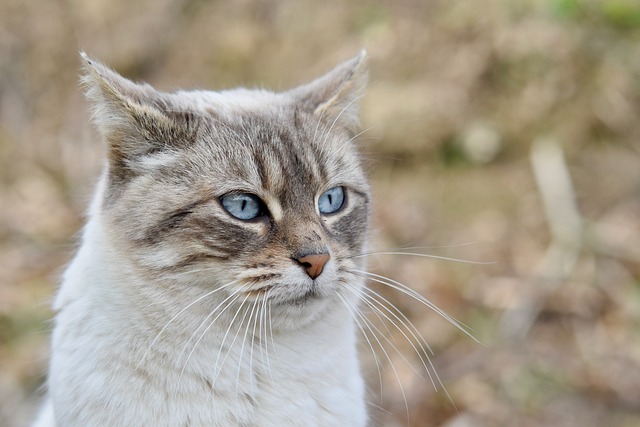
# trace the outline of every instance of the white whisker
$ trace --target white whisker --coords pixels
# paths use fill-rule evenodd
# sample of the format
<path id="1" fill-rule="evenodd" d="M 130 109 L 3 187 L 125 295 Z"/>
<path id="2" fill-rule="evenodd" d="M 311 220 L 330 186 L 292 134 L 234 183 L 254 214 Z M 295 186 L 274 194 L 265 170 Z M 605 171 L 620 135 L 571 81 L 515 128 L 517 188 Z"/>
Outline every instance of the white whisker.
<path id="1" fill-rule="evenodd" d="M 253 324 L 253 329 L 251 338 L 251 342 L 249 360 L 250 387 L 252 396 L 254 395 L 253 382 L 254 378 L 253 361 L 253 355 L 255 340 L 256 332 L 256 328 L 258 323 L 259 315 L 261 312 L 262 304 L 261 306 L 257 298 L 254 304 L 255 308 L 260 307 L 260 309 L 256 311 L 256 315 Z"/>
<path id="2" fill-rule="evenodd" d="M 345 298 L 342 299 L 347 307 L 351 306 L 354 312 L 362 321 L 364 325 L 369 330 L 388 361 L 394 373 L 404 399 L 407 417 L 409 419 L 409 411 L 408 402 L 405 391 L 396 368 L 388 353 L 373 330 L 374 329 L 382 336 L 400 356 L 400 357 L 404 359 L 407 364 L 417 372 L 411 363 L 407 361 L 399 350 L 384 336 L 377 327 L 367 320 L 365 316 L 363 316 L 359 309 L 351 303 Z"/>
<path id="3" fill-rule="evenodd" d="M 244 306 L 249 297 L 247 294 L 240 304 L 236 312 L 230 322 L 221 341 L 219 350 L 214 363 L 214 377 L 211 382 L 215 388 L 215 383 L 229 354 L 233 348 L 233 346 L 237 338 L 240 328 L 243 323 L 247 313 L 247 310 L 244 310 Z M 225 343 L 229 333 L 231 329 L 234 325 L 236 319 L 241 312 L 245 312 L 241 320 L 240 324 L 225 356 L 220 364 L 218 364 Z"/>
<path id="4" fill-rule="evenodd" d="M 256 301 L 254 300 L 251 308 L 251 312 L 247 307 L 247 312 L 249 312 L 249 316 L 247 319 L 247 325 L 242 336 L 242 342 L 240 345 L 240 356 L 238 356 L 238 373 L 236 376 L 236 394 L 238 394 L 240 381 L 240 374 L 242 371 L 242 365 L 244 354 L 244 346 L 247 341 L 247 335 L 249 332 L 249 328 L 251 325 L 251 319 L 253 319 L 253 313 L 256 308 Z M 244 323 L 244 315 L 240 324 L 241 328 Z M 240 330 L 240 328 L 237 329 Z"/>
<path id="5" fill-rule="evenodd" d="M 268 341 L 267 328 L 268 324 L 267 311 L 267 304 L 268 302 L 270 307 L 270 301 L 268 300 L 269 290 L 264 295 L 263 304 L 261 310 L 261 320 L 260 327 L 261 325 L 260 339 L 264 345 L 261 345 L 261 351 L 263 350 L 266 357 L 266 365 L 268 373 L 272 383 L 274 383 L 273 372 L 272 374 L 271 363 L 269 356 Z M 264 333 L 264 341 L 262 341 L 262 332 Z"/>
<path id="6" fill-rule="evenodd" d="M 272 319 L 272 312 L 271 308 L 272 306 L 271 302 L 268 306 L 268 319 L 269 332 L 272 344 L 272 347 L 277 358 L 279 362 L 280 360 L 275 343 L 273 334 Z M 267 295 L 272 291 L 269 291 L 271 290 L 267 291 Z"/>
<path id="7" fill-rule="evenodd" d="M 413 298 L 428 307 L 449 322 L 466 335 L 478 343 L 481 342 L 468 331 L 472 329 L 471 328 L 454 318 L 439 308 L 423 296 L 407 286 L 390 278 L 376 274 L 358 270 L 349 270 L 353 273 L 361 276 L 378 283 L 388 286 L 401 292 Z"/>
<path id="8" fill-rule="evenodd" d="M 426 349 L 422 348 L 424 352 L 433 355 L 435 354 L 424 337 L 422 335 L 419 330 L 407 316 L 391 302 L 386 298 L 379 293 L 369 288 L 365 287 L 364 290 L 374 295 L 375 296 L 370 296 L 364 295 L 364 296 L 372 299 L 379 304 L 386 303 L 386 308 L 391 307 L 395 312 L 401 316 L 403 320 L 398 319 L 403 323 L 410 325 L 413 330 L 417 335 L 416 340 L 426 346 Z"/>
<path id="9" fill-rule="evenodd" d="M 218 309 L 230 299 L 232 299 L 227 304 L 209 324 L 204 330 L 193 346 L 184 363 L 179 378 L 182 378 L 183 374 L 192 355 L 203 338 L 221 315 L 239 298 L 239 290 L 237 290 L 232 293 L 209 313 L 192 334 L 185 344 L 177 360 L 180 360 L 184 354 L 189 343 L 198 331 Z"/>
<path id="10" fill-rule="evenodd" d="M 367 319 L 368 328 L 373 328 L 378 333 L 380 337 L 392 347 L 399 356 L 416 374 L 420 375 L 419 371 L 404 355 L 396 346 L 387 335 L 382 332 L 379 328 Z M 366 318 L 359 309 L 357 309 L 360 316 Z M 371 309 L 376 309 L 374 308 L 368 305 Z M 417 352 L 415 348 L 413 349 Z"/>
<path id="11" fill-rule="evenodd" d="M 347 303 L 339 292 L 337 295 L 342 301 L 345 306 L 346 307 L 359 330 L 366 341 L 370 349 L 375 362 L 378 374 L 380 391 L 380 397 L 382 398 L 383 383 L 382 378 L 381 368 L 382 364 L 377 355 L 370 340 L 360 322 L 354 314 Z"/>
<path id="12" fill-rule="evenodd" d="M 356 139 L 360 136 L 370 131 L 376 127 L 374 126 L 368 128 L 363 130 L 352 137 L 342 144 L 336 151 L 342 151 L 343 148 L 350 143 Z"/>
<path id="13" fill-rule="evenodd" d="M 148 348 L 145 352 L 139 363 L 140 367 L 145 360 L 148 354 L 151 349 L 155 344 L 160 337 L 165 331 L 169 326 L 172 323 L 183 313 L 192 306 L 203 299 L 211 295 L 236 283 L 236 281 L 232 281 L 209 292 L 199 297 L 190 303 L 182 309 L 168 321 L 165 325 L 159 332 L 150 344 Z"/>
<path id="14" fill-rule="evenodd" d="M 320 116 L 317 121 L 312 141 L 315 141 L 319 127 L 322 122 L 322 120 L 326 111 L 326 110 L 327 109 L 323 110 Z"/>
<path id="15" fill-rule="evenodd" d="M 413 251 L 417 250 L 438 249 L 447 249 L 456 248 L 475 245 L 483 243 L 482 241 L 470 241 L 461 243 L 445 245 L 434 245 L 416 246 L 404 245 L 399 247 L 391 248 L 387 250 L 381 252 L 389 252 L 387 251 L 396 252 Z M 366 255 L 377 254 L 379 251 L 374 251 L 370 252 L 367 252 L 356 255 Z"/>
<path id="16" fill-rule="evenodd" d="M 418 357 L 428 375 L 431 382 L 436 392 L 438 389 L 434 376 L 437 378 L 439 384 L 444 388 L 444 387 L 426 350 L 422 341 L 418 339 L 416 335 L 407 324 L 403 321 L 391 310 L 379 301 L 369 295 L 363 294 L 363 298 L 362 301 L 374 311 L 378 312 L 398 330 L 411 346 Z M 399 325 L 386 314 L 381 311 L 381 308 L 394 317 L 401 324 Z M 409 338 L 403 329 L 400 325 L 404 326 L 413 338 Z M 415 346 L 414 341 L 418 343 L 419 349 Z M 414 329 L 415 329 L 414 323 L 409 322 Z M 374 303 L 378 303 L 377 307 Z M 431 371 L 433 371 L 433 376 Z"/>
<path id="17" fill-rule="evenodd" d="M 364 94 L 358 96 L 353 98 L 350 102 L 345 105 L 340 112 L 335 118 L 331 124 L 328 130 L 325 134 L 325 137 L 322 145 L 326 145 L 327 139 L 333 128 L 339 119 L 350 106 L 361 99 L 364 95 Z"/>
<path id="18" fill-rule="evenodd" d="M 495 262 L 489 261 L 479 261 L 467 260 L 443 256 L 429 254 L 408 252 L 398 251 L 381 251 L 379 252 L 374 252 L 352 256 L 351 258 L 361 258 L 374 255 L 404 255 L 422 257 L 435 259 L 448 261 L 459 262 L 469 264 L 484 265 L 488 265 L 495 264 Z"/>

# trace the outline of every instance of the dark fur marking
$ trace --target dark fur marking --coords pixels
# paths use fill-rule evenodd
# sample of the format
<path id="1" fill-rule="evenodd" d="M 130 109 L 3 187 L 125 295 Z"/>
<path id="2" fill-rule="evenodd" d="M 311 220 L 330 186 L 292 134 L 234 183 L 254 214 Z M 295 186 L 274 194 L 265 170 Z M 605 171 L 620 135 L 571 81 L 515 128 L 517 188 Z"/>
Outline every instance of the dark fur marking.
<path id="1" fill-rule="evenodd" d="M 209 253 L 197 253 L 188 256 L 171 266 L 160 268 L 164 271 L 177 270 L 181 270 L 199 263 L 209 260 L 213 260 L 226 261 L 230 257 L 217 255 Z"/>
<path id="2" fill-rule="evenodd" d="M 180 227 L 193 212 L 195 207 L 211 200 L 211 197 L 206 197 L 175 210 L 166 215 L 161 221 L 154 225 L 147 228 L 142 239 L 138 240 L 137 243 L 143 243 L 149 245 L 153 245 L 158 243 L 169 233 Z"/>

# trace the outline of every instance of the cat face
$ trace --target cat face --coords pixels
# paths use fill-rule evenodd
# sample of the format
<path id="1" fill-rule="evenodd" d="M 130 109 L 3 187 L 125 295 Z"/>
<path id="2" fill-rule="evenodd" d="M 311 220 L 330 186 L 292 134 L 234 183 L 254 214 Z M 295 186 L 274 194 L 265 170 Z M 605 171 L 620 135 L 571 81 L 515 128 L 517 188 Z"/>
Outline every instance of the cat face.
<path id="1" fill-rule="evenodd" d="M 268 301 L 277 315 L 289 322 L 310 321 L 340 297 L 353 299 L 353 292 L 344 292 L 345 285 L 357 289 L 361 282 L 347 271 L 359 267 L 366 240 L 369 211 L 369 188 L 353 141 L 357 128 L 357 101 L 366 83 L 363 54 L 312 83 L 284 93 L 243 90 L 220 92 L 194 92 L 160 93 L 149 86 L 132 83 L 94 61 L 86 58 L 88 95 L 95 103 L 94 119 L 108 146 L 108 162 L 100 211 L 105 227 L 139 274 L 154 286 L 169 286 L 173 289 L 220 289 L 236 302 Z"/>

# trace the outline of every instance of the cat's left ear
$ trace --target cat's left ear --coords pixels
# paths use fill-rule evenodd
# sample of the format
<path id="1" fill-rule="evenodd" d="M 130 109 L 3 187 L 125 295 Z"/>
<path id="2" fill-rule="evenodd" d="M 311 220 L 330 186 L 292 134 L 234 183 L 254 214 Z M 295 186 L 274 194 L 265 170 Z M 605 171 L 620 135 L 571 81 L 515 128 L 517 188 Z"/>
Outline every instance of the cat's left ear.
<path id="1" fill-rule="evenodd" d="M 339 65 L 330 72 L 306 85 L 293 89 L 292 92 L 297 102 L 305 108 L 312 110 L 317 117 L 331 125 L 339 125 L 354 135 L 359 127 L 359 100 L 364 94 L 368 80 L 367 59 L 366 51 L 362 50 L 357 56 Z"/>

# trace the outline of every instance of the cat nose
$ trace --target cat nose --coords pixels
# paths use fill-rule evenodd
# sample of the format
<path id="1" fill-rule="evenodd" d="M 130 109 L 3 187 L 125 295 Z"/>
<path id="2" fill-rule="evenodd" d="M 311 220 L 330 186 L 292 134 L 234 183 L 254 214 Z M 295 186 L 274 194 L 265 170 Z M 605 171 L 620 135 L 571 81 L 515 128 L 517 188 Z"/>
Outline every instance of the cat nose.
<path id="1" fill-rule="evenodd" d="M 330 255 L 327 253 L 322 253 L 320 254 L 312 254 L 306 255 L 296 259 L 301 266 L 305 269 L 307 273 L 312 279 L 316 279 L 322 272 L 325 265 L 328 261 L 330 259 Z"/>

